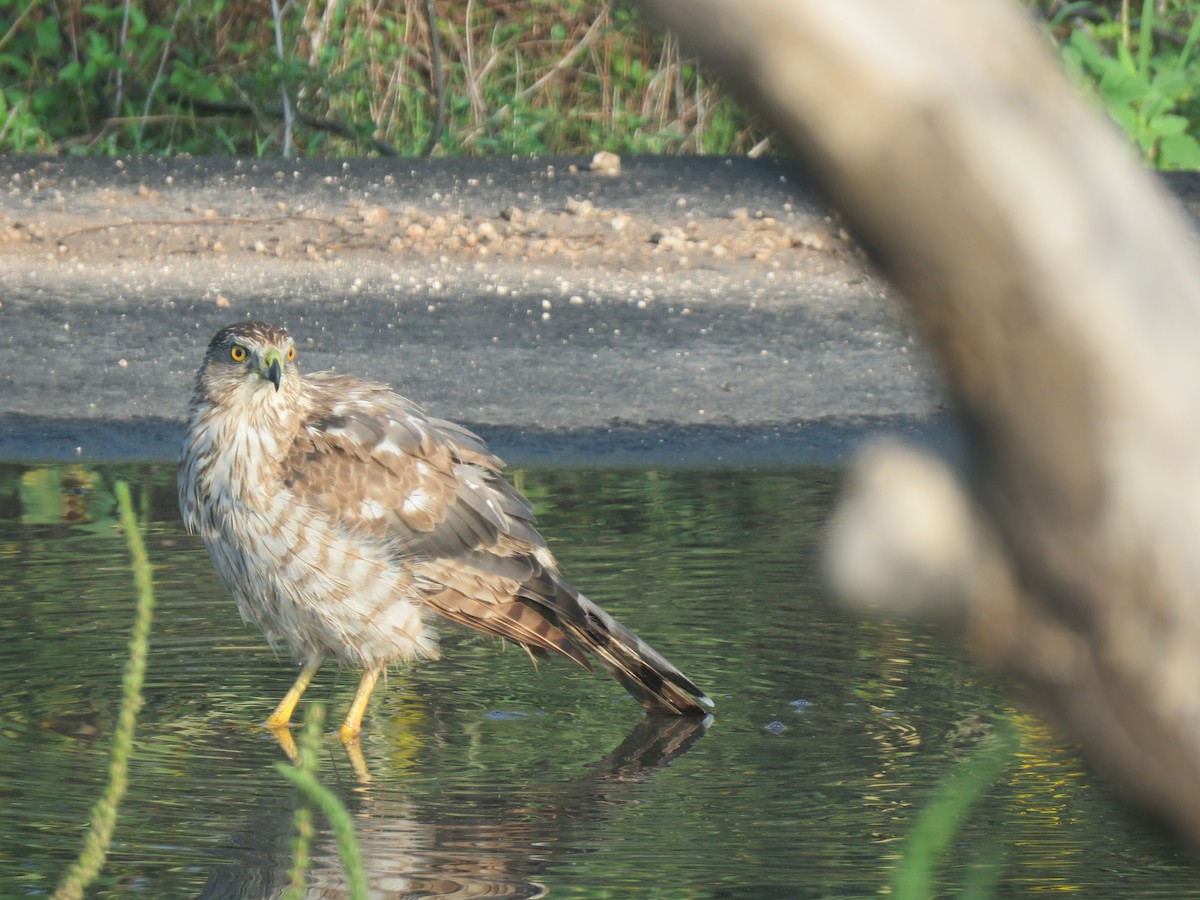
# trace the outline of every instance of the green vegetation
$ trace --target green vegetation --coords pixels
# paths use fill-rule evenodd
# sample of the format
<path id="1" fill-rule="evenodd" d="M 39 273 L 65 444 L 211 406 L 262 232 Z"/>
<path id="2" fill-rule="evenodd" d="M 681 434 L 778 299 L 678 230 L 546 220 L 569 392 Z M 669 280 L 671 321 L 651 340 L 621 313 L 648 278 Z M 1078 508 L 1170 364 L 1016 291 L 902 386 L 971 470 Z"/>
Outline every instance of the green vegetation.
<path id="1" fill-rule="evenodd" d="M 624 0 L 531 0 L 486 4 L 465 0 L 409 0 L 387 5 L 348 0 L 340 2 L 166 3 L 159 0 L 42 3 L 37 0 L 0 0 L 0 152 L 35 153 L 246 155 L 465 155 L 618 152 L 740 154 L 762 146 L 764 131 L 671 37 L 647 33 L 639 16 Z M 1188 0 L 1025 1 L 1046 22 L 1076 83 L 1095 95 L 1152 164 L 1163 169 L 1200 168 L 1197 36 L 1199 3 Z"/>
<path id="2" fill-rule="evenodd" d="M 296 767 L 281 761 L 275 763 L 276 770 L 297 788 L 300 798 L 294 818 L 297 831 L 293 844 L 293 861 L 290 886 L 284 900 L 302 900 L 306 895 L 305 885 L 313 834 L 312 813 L 314 808 L 325 816 L 335 836 L 346 875 L 350 897 L 354 900 L 366 900 L 369 890 L 352 818 L 336 795 L 320 783 L 316 775 L 316 756 L 321 744 L 321 731 L 325 718 L 323 704 L 309 705 L 299 748 L 299 759 Z"/>
<path id="3" fill-rule="evenodd" d="M 120 481 L 114 485 L 121 525 L 126 536 L 137 592 L 135 622 L 128 648 L 128 653 L 122 685 L 122 699 L 113 741 L 106 789 L 92 809 L 91 820 L 80 855 L 67 872 L 54 894 L 55 900 L 74 900 L 81 897 L 103 867 L 108 854 L 120 804 L 128 785 L 129 761 L 137 717 L 143 701 L 142 695 L 154 603 L 152 572 L 126 482 Z"/>
<path id="4" fill-rule="evenodd" d="M 1195 52 L 1200 30 L 1200 4 L 1183 0 L 1143 0 L 1139 11 L 1129 0 L 1103 3 L 1042 1 L 1038 4 L 1046 14 L 1071 79 L 1094 95 L 1151 164 L 1161 169 L 1198 169 L 1200 164 L 1200 59 Z"/>
<path id="5" fill-rule="evenodd" d="M 292 862 L 290 872 L 290 884 L 282 900 L 303 900 L 307 889 L 307 877 L 312 864 L 311 855 L 312 841 L 315 836 L 312 803 L 305 800 L 302 792 L 293 815 L 295 831 L 292 842 Z M 319 704 L 313 704 L 305 721 L 298 747 L 297 770 L 304 773 L 307 777 L 315 779 L 316 756 L 321 744 L 321 730 L 324 720 L 324 706 Z M 275 762 L 276 767 L 285 766 L 283 762 Z"/>
<path id="6" fill-rule="evenodd" d="M 637 13 L 621 0 L 523 0 L 495 5 L 463 0 L 410 0 L 388 5 L 357 2 L 164 3 L 160 0 L 111 2 L 0 0 L 0 152 L 35 153 L 246 155 L 465 155 L 618 152 L 739 154 L 762 146 L 764 131 L 671 37 L 647 33 Z M 1103 1 L 1025 0 L 1047 23 L 1072 78 L 1100 101 L 1153 165 L 1165 169 L 1200 168 L 1198 22 L 1199 3 L 1184 0 Z"/>
<path id="7" fill-rule="evenodd" d="M 397 4 L 339 3 L 165 3 L 160 0 L 45 4 L 34 0 L 0 0 L 0 151 L 24 153 L 327 155 L 414 154 L 437 145 L 441 154 L 537 154 L 597 151 L 734 153 L 749 151 L 760 138 L 747 114 L 719 93 L 711 79 L 667 37 L 647 36 L 636 14 L 619 4 L 565 0 L 480 4 L 467 0 L 405 0 Z"/>
<path id="8" fill-rule="evenodd" d="M 905 851 L 892 880 L 893 895 L 899 900 L 919 900 L 937 895 L 937 871 L 944 861 L 952 842 L 960 839 L 970 810 L 1014 763 L 1019 744 L 1016 731 L 1005 721 L 941 782 L 918 814 L 905 841 Z M 1002 854 L 992 850 L 973 862 L 955 893 L 959 897 L 984 898 L 992 896 L 1002 868 Z"/>

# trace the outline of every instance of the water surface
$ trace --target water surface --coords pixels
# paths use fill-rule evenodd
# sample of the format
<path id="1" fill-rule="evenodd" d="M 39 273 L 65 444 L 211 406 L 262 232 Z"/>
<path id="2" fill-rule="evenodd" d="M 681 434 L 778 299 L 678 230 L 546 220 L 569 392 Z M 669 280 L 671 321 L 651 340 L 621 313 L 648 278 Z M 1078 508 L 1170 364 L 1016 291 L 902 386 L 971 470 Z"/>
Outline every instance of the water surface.
<path id="1" fill-rule="evenodd" d="M 1196 867 L 1125 808 L 1001 684 L 980 673 L 937 638 L 918 629 L 846 616 L 828 600 L 816 574 L 817 544 L 839 473 L 832 468 L 760 470 L 532 469 L 515 473 L 569 579 L 662 650 L 716 700 L 716 716 L 708 731 L 650 720 L 613 680 L 554 660 L 533 667 L 523 651 L 446 624 L 442 660 L 392 675 L 371 704 L 361 745 L 372 781 L 360 783 L 338 741 L 326 738 L 318 773 L 353 812 L 372 885 L 381 897 L 449 896 L 862 897 L 886 891 L 914 818 L 934 786 L 971 756 L 997 720 L 1013 722 L 1021 747 L 952 846 L 942 880 L 950 895 L 987 860 L 999 871 L 995 897 L 1058 889 L 1096 897 L 1200 897 Z M 93 897 L 275 897 L 287 883 L 295 795 L 272 766 L 286 757 L 260 723 L 289 686 L 295 670 L 239 619 L 200 546 L 177 522 L 172 466 L 5 466 L 0 473 L 0 897 L 47 895 L 75 853 L 92 804 L 102 789 L 134 601 L 125 543 L 114 522 L 113 480 L 123 477 L 133 486 L 155 572 L 158 607 L 130 780 L 108 866 Z M 331 664 L 318 675 L 298 714 L 319 700 L 333 718 L 343 714 L 358 677 Z M 344 897 L 344 880 L 329 835 L 322 830 L 314 856 L 310 897 Z"/>

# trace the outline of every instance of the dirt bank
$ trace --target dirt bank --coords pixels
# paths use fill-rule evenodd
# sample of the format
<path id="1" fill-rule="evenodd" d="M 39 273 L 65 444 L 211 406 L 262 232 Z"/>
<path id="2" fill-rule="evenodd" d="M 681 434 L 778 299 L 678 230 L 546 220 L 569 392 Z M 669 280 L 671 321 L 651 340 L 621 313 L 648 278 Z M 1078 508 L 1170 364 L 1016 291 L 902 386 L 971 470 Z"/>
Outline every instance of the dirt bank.
<path id="1" fill-rule="evenodd" d="M 835 219 L 775 161 L 696 159 L 627 159 L 616 177 L 588 172 L 586 160 L 303 160 L 42 160 L 0 159 L 0 416 L 0 456 L 63 456 L 83 445 L 85 455 L 154 458 L 170 452 L 203 345 L 219 325 L 248 316 L 282 320 L 297 334 L 307 367 L 347 370 L 387 381 L 442 415 L 498 432 L 531 453 L 556 432 L 584 448 L 606 434 L 625 435 L 613 446 L 655 444 L 667 432 L 735 449 L 744 435 L 810 434 L 817 424 L 924 420 L 937 411 L 938 398 L 927 366 L 891 300 Z"/>

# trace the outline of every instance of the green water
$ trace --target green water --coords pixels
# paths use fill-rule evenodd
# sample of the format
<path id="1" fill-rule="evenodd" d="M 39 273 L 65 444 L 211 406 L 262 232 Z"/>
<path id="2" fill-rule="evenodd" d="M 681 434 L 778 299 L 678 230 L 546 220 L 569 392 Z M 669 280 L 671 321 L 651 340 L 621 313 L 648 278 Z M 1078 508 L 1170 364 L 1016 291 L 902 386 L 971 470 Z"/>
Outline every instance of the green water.
<path id="1" fill-rule="evenodd" d="M 918 630 L 846 616 L 827 599 L 815 571 L 820 530 L 835 490 L 837 471 L 814 467 L 783 470 L 528 470 L 516 472 L 569 579 L 661 649 L 716 700 L 716 719 L 704 735 L 655 727 L 612 680 L 551 660 L 534 669 L 521 651 L 446 625 L 442 660 L 392 675 L 368 711 L 362 748 L 372 781 L 361 785 L 337 740 L 326 739 L 318 773 L 353 812 L 371 883 L 378 896 L 743 897 L 864 897 L 886 891 L 914 821 L 931 789 L 974 754 L 994 720 L 1011 721 L 1020 747 L 952 844 L 939 878 L 949 896 L 984 870 L 997 878 L 991 897 L 1057 890 L 1093 897 L 1200 897 L 1198 868 L 1121 804 L 1009 691 Z M 155 570 L 158 610 L 127 794 L 108 866 L 89 897 L 274 897 L 286 884 L 294 795 L 273 768 L 283 751 L 259 725 L 288 687 L 295 671 L 239 620 L 198 542 L 182 533 L 174 505 L 173 467 L 38 467 L 0 465 L 0 898 L 47 895 L 77 850 L 91 805 L 102 789 L 134 599 L 125 543 L 114 524 L 113 479 L 131 482 Z M 310 884 L 312 897 L 344 897 L 344 879 L 327 832 L 320 832 Z M 329 664 L 306 696 L 340 717 L 358 678 Z"/>

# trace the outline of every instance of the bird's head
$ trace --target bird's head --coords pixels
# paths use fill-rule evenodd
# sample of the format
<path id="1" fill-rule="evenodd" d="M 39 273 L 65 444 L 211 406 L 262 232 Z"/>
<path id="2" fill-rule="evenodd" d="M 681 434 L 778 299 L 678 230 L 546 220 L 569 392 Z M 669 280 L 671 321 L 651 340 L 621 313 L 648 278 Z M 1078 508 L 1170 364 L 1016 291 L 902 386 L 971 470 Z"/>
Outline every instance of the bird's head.
<path id="1" fill-rule="evenodd" d="M 223 405 L 235 403 L 269 403 L 278 395 L 289 395 L 299 374 L 295 364 L 296 352 L 293 339 L 284 327 L 258 322 L 241 322 L 226 327 L 217 333 L 209 344 L 204 363 L 198 375 L 197 388 L 210 401 Z"/>

